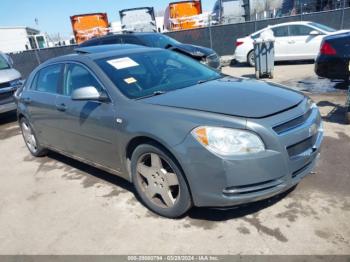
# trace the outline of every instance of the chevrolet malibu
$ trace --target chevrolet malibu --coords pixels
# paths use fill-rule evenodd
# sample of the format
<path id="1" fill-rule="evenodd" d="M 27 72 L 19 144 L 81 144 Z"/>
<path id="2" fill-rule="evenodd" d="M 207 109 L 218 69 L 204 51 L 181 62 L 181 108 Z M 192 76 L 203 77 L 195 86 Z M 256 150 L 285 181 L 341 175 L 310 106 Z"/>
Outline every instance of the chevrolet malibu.
<path id="1" fill-rule="evenodd" d="M 314 168 L 323 136 L 322 122 L 317 106 L 302 94 L 274 84 L 226 76 L 188 57 L 166 50 L 128 45 L 114 46 L 80 48 L 78 53 L 49 60 L 33 71 L 17 96 L 19 122 L 25 142 L 31 154 L 37 157 L 44 156 L 48 150 L 53 150 L 118 175 L 132 182 L 143 204 L 155 213 L 172 218 L 181 216 L 193 206 L 227 207 L 265 199 L 285 191 L 294 186 Z"/>

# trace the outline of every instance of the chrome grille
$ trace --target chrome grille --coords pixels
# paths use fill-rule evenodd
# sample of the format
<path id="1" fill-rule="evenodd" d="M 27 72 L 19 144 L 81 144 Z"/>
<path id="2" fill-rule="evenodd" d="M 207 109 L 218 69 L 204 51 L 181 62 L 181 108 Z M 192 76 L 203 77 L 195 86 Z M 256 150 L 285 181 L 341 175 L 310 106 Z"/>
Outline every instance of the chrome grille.
<path id="1" fill-rule="evenodd" d="M 3 82 L 5 83 L 0 83 L 0 88 L 3 88 L 10 87 L 10 82 Z"/>
<path id="2" fill-rule="evenodd" d="M 294 157 L 299 155 L 303 153 L 308 150 L 312 149 L 317 140 L 318 133 L 302 141 L 288 147 L 287 148 L 287 152 L 288 150 L 289 157 Z"/>
<path id="3" fill-rule="evenodd" d="M 306 121 L 310 116 L 312 112 L 311 108 L 310 110 L 303 115 L 286 122 L 281 124 L 274 127 L 273 126 L 273 130 L 278 134 L 281 134 L 297 127 L 305 123 Z"/>

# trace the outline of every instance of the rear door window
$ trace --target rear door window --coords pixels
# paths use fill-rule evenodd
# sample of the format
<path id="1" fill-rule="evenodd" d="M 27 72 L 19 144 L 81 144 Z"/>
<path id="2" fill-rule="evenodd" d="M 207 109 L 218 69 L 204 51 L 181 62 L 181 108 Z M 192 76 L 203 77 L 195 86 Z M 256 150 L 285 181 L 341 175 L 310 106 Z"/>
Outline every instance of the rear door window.
<path id="1" fill-rule="evenodd" d="M 314 30 L 313 28 L 307 26 L 301 25 L 290 25 L 289 28 L 289 32 L 290 36 L 307 36 L 311 33 L 310 32 Z"/>
<path id="2" fill-rule="evenodd" d="M 288 26 L 279 26 L 281 27 L 277 27 L 271 28 L 274 34 L 274 37 L 287 37 L 289 35 L 288 32 Z"/>
<path id="3" fill-rule="evenodd" d="M 61 74 L 62 66 L 61 64 L 57 64 L 55 65 L 51 65 L 44 68 L 39 71 L 37 77 L 34 78 L 34 82 L 37 78 L 36 84 L 33 85 L 32 88 L 37 91 L 49 93 L 53 93 L 53 94 L 57 93 L 57 92 L 59 85 Z"/>

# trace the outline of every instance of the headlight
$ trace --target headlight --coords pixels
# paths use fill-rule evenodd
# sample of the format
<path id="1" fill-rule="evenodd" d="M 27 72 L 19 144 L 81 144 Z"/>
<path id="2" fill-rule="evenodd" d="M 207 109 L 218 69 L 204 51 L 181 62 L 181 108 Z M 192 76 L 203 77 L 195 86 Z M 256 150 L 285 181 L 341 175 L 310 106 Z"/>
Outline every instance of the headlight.
<path id="1" fill-rule="evenodd" d="M 201 143 L 205 147 L 210 151 L 214 153 L 222 156 L 226 156 L 245 155 L 253 153 L 257 153 L 265 150 L 265 146 L 260 137 L 253 133 L 249 131 L 234 129 L 218 127 L 209 127 L 203 126 L 195 129 L 191 132 L 195 139 Z"/>
<path id="2" fill-rule="evenodd" d="M 23 85 L 23 80 L 19 78 L 19 79 L 14 80 L 10 82 L 10 86 L 13 87 L 18 87 Z"/>

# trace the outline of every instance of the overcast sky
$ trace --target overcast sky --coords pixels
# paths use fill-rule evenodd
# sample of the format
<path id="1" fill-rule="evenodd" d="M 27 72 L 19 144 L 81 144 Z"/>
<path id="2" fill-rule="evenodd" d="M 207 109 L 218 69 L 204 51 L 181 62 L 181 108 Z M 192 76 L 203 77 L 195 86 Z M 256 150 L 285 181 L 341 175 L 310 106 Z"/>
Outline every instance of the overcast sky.
<path id="1" fill-rule="evenodd" d="M 97 12 L 106 12 L 110 22 L 119 20 L 119 16 L 118 11 L 122 9 L 147 6 L 153 6 L 156 11 L 164 10 L 169 2 L 176 2 L 173 0 L 172 1 L 166 0 L 123 0 L 125 1 L 119 0 L 1 0 L 0 11 L 0 26 L 27 26 L 37 28 L 52 35 L 58 33 L 66 37 L 72 34 L 70 20 L 70 16 L 78 14 Z M 212 10 L 215 0 L 202 0 L 203 10 L 208 11 Z M 38 27 L 35 22 L 35 21 L 36 17 L 38 20 Z"/>

